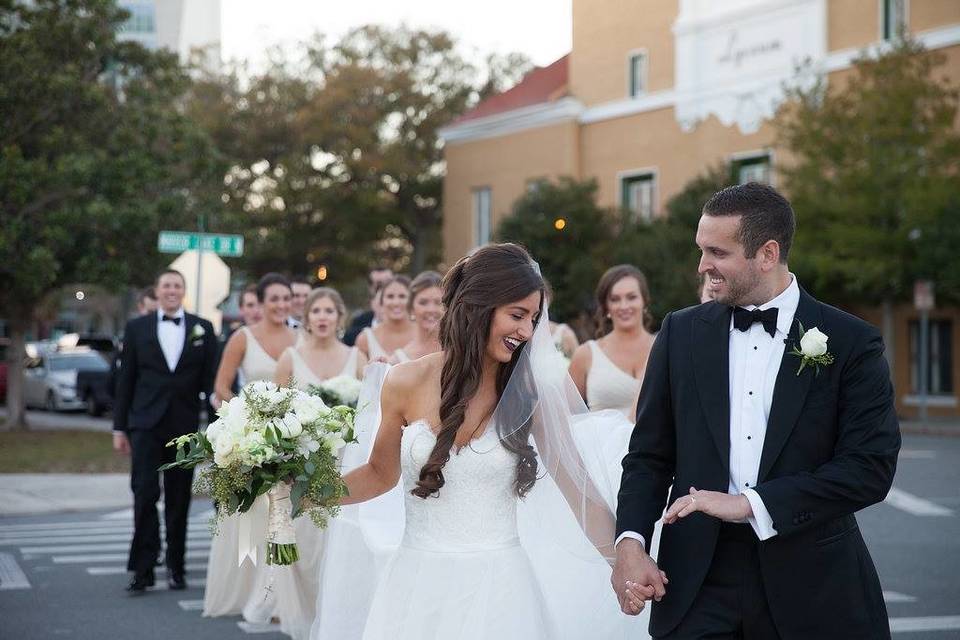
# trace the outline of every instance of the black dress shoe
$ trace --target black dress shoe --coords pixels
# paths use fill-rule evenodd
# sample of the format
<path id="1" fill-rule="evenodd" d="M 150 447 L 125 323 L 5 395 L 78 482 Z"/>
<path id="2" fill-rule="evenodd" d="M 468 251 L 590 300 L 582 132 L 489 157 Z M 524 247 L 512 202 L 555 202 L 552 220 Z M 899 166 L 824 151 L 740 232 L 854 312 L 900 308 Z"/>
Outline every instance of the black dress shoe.
<path id="1" fill-rule="evenodd" d="M 168 571 L 168 588 L 171 590 L 183 590 L 187 588 L 183 571 Z"/>
<path id="2" fill-rule="evenodd" d="M 135 575 L 133 579 L 126 588 L 126 591 L 132 596 L 142 595 L 145 591 L 147 587 L 152 587 L 155 583 L 155 579 L 153 573 L 141 574 Z"/>

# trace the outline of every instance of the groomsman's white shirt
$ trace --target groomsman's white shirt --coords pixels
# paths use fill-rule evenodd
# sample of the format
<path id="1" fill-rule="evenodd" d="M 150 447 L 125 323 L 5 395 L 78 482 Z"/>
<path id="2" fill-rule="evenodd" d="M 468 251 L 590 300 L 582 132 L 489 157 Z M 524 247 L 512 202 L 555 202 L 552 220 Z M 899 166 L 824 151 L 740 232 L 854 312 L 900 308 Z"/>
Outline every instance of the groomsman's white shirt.
<path id="1" fill-rule="evenodd" d="M 788 287 L 774 299 L 760 306 L 748 306 L 748 310 L 778 308 L 777 327 L 774 338 L 765 331 L 761 323 L 754 323 L 748 331 L 735 330 L 732 315 L 729 330 L 730 475 L 728 493 L 732 495 L 743 494 L 750 502 L 753 513 L 747 520 L 760 540 L 765 540 L 777 535 L 772 519 L 762 500 L 753 488 L 756 484 L 775 385 L 786 346 L 786 341 L 795 316 L 799 301 L 799 288 L 795 276 L 791 275 L 791 281 Z M 617 538 L 616 543 L 629 537 L 644 543 L 644 537 L 634 531 L 626 531 Z"/>
<path id="2" fill-rule="evenodd" d="M 174 371 L 182 354 L 185 340 L 185 315 L 184 310 L 181 306 L 171 317 L 180 318 L 179 324 L 163 320 L 165 314 L 162 309 L 158 309 L 157 314 L 158 327 L 157 332 L 158 340 L 169 370 Z"/>

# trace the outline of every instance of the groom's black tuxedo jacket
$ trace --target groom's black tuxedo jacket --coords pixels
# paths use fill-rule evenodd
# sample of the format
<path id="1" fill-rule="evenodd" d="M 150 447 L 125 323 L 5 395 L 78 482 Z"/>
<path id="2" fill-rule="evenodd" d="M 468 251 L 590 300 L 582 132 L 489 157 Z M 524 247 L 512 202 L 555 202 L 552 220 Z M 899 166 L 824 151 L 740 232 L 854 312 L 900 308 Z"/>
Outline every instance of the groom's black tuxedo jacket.
<path id="1" fill-rule="evenodd" d="M 773 619 L 783 640 L 889 638 L 887 616 L 876 572 L 853 513 L 884 499 L 891 485 L 901 442 L 892 387 L 880 334 L 866 322 L 817 301 L 801 290 L 799 304 L 778 374 L 762 452 L 756 490 L 770 514 L 778 534 L 759 544 L 760 570 Z M 731 308 L 712 302 L 667 315 L 653 347 L 639 398 L 636 425 L 624 463 L 617 515 L 617 534 L 630 530 L 643 534 L 648 545 L 667 502 L 688 494 L 690 487 L 727 493 L 730 476 L 729 337 Z M 657 564 L 667 573 L 666 597 L 652 608 L 651 632 L 662 636 L 676 626 L 690 608 L 711 563 L 721 522 L 699 512 L 663 528 Z M 817 327 L 828 336 L 834 363 L 817 371 L 808 367 L 797 376 L 800 358 L 789 353 L 799 342 L 799 323 L 806 329 Z"/>
<path id="2" fill-rule="evenodd" d="M 162 429 L 170 435 L 181 435 L 198 430 L 200 406 L 199 394 L 204 391 L 209 397 L 217 364 L 217 342 L 211 322 L 192 314 L 185 314 L 185 339 L 181 356 L 174 370 L 170 371 L 159 342 L 157 313 L 150 313 L 131 320 L 126 326 L 114 408 L 114 429 L 120 431 Z M 198 337 L 193 335 L 196 326 L 202 327 L 205 335 Z"/>

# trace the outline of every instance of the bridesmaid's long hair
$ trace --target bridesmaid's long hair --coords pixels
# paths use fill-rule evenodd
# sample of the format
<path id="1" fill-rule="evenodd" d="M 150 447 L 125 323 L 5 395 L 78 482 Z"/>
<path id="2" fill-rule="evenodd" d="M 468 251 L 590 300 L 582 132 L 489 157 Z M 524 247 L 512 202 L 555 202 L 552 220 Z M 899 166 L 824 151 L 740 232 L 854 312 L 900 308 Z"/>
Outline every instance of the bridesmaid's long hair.
<path id="1" fill-rule="evenodd" d="M 459 428 L 463 425 L 467 404 L 479 388 L 483 361 L 495 308 L 523 299 L 536 291 L 541 292 L 542 310 L 544 284 L 527 251 L 518 245 L 506 243 L 484 246 L 471 255 L 463 258 L 447 273 L 443 281 L 443 302 L 446 309 L 439 328 L 439 341 L 445 356 L 441 374 L 440 430 L 434 448 L 421 470 L 417 485 L 410 493 L 422 498 L 438 495 L 444 483 L 443 468 L 448 460 Z M 506 449 L 518 456 L 515 491 L 522 498 L 533 486 L 537 473 L 536 455 L 528 439 L 528 428 L 522 428 L 502 441 Z M 498 397 L 502 394 L 521 354 L 526 346 L 525 342 L 513 355 L 509 363 L 501 364 L 497 373 L 496 386 Z"/>

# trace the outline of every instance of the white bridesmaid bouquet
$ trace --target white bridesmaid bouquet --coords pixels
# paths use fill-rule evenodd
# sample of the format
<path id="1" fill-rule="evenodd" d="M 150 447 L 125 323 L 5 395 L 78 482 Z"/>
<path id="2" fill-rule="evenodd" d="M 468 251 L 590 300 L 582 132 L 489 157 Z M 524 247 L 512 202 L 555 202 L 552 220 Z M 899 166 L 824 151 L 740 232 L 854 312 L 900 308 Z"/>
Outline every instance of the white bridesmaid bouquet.
<path id="1" fill-rule="evenodd" d="M 346 375 L 340 375 L 324 381 L 319 385 L 310 385 L 307 392 L 318 397 L 328 404 L 335 405 L 343 405 L 356 408 L 362 386 L 361 382 L 354 377 Z"/>
<path id="2" fill-rule="evenodd" d="M 271 382 L 258 381 L 246 385 L 238 396 L 223 404 L 217 412 L 218 418 L 205 430 L 179 437 L 167 444 L 177 447 L 176 461 L 159 469 L 188 468 L 209 463 L 199 474 L 196 483 L 199 490 L 209 492 L 217 506 L 217 520 L 236 513 L 247 514 L 265 495 L 267 510 L 266 519 L 267 563 L 289 565 L 298 560 L 299 555 L 293 534 L 292 519 L 302 514 L 305 504 L 310 505 L 306 511 L 318 527 L 325 527 L 328 519 L 338 512 L 340 498 L 347 494 L 339 472 L 337 453 L 348 443 L 356 442 L 353 430 L 355 409 L 342 403 L 331 407 L 318 397 L 293 388 L 281 387 Z M 248 529 L 264 523 L 254 522 L 246 525 Z M 246 543 L 241 539 L 241 554 Z"/>

